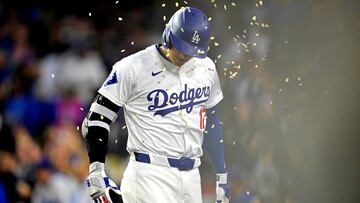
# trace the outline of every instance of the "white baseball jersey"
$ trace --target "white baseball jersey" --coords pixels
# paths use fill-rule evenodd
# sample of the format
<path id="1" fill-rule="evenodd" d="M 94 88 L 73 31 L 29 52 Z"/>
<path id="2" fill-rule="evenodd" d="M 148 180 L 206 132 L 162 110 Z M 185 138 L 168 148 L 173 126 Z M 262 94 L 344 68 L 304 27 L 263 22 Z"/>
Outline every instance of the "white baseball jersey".
<path id="1" fill-rule="evenodd" d="M 125 58 L 115 64 L 111 73 L 98 92 L 116 104 L 123 107 L 124 111 L 125 119 L 129 135 L 127 145 L 127 149 L 130 153 L 135 152 L 142 152 L 160 155 L 170 157 L 188 157 L 193 158 L 202 156 L 203 153 L 202 148 L 203 134 L 206 122 L 205 114 L 205 110 L 216 105 L 223 97 L 214 63 L 211 59 L 207 58 L 203 59 L 193 58 L 180 67 L 175 66 L 162 55 L 158 49 L 158 45 L 153 45 L 149 47 Z"/>

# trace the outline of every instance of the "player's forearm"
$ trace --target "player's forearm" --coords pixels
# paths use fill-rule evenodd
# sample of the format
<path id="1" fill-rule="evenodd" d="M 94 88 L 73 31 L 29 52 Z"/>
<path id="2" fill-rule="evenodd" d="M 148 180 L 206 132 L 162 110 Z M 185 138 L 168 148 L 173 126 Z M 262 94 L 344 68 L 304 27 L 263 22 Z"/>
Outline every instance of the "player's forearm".
<path id="1" fill-rule="evenodd" d="M 88 152 L 90 163 L 96 162 L 97 161 L 103 163 L 105 162 L 105 158 L 108 150 L 108 135 L 110 131 L 110 124 L 116 119 L 117 113 L 120 107 L 116 105 L 106 98 L 99 94 L 95 99 L 86 118 L 84 120 L 82 127 L 82 131 L 83 135 L 86 139 L 87 143 Z"/>
<path id="2" fill-rule="evenodd" d="M 108 150 L 108 133 L 104 128 L 98 127 L 89 127 L 88 135 L 86 137 L 88 153 L 90 163 L 96 162 L 97 161 L 103 163 L 105 162 L 105 158 Z"/>
<path id="3" fill-rule="evenodd" d="M 207 133 L 205 134 L 204 135 L 204 139 L 203 146 L 208 155 L 209 158 L 213 168 L 214 172 L 219 173 L 227 173 L 224 155 L 224 145 L 222 139 L 223 139 L 222 130 L 222 126 L 221 128 L 219 113 L 217 107 L 213 107 L 213 108 L 207 110 L 207 122 L 206 129 Z"/>

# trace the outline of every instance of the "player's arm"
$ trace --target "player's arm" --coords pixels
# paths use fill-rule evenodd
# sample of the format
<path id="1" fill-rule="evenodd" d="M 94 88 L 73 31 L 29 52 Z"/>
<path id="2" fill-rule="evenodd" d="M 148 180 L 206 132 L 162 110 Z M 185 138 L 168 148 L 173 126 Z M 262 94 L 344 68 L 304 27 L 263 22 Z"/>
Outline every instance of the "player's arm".
<path id="1" fill-rule="evenodd" d="M 114 65 L 108 77 L 98 91 L 98 94 L 92 104 L 88 114 L 83 122 L 82 129 L 83 135 L 87 141 L 89 160 L 90 160 L 89 173 L 87 181 L 88 191 L 89 189 L 91 197 L 97 202 L 113 202 L 113 199 L 108 196 L 109 192 L 114 191 L 120 192 L 119 188 L 106 176 L 104 168 L 105 159 L 108 149 L 108 137 L 110 130 L 110 124 L 117 118 L 117 113 L 127 101 L 134 85 L 133 81 L 135 77 L 135 73 L 131 61 L 128 57 L 114 64 Z"/>
<path id="2" fill-rule="evenodd" d="M 206 115 L 207 119 L 206 130 L 207 133 L 204 134 L 204 139 L 203 146 L 208 155 L 208 159 L 209 158 L 215 173 L 225 173 L 227 172 L 226 167 L 224 156 L 224 148 L 222 131 L 222 127 L 220 123 L 220 119 L 218 109 L 218 107 L 216 106 L 209 109 L 207 109 Z"/>
<path id="3" fill-rule="evenodd" d="M 209 109 L 208 108 L 206 114 L 207 118 L 206 131 L 207 133 L 204 134 L 204 138 L 203 147 L 207 153 L 207 154 L 217 178 L 216 182 L 216 186 L 217 202 L 228 202 L 230 194 L 227 177 L 227 172 L 224 155 L 224 148 L 222 130 L 218 108 L 219 107 L 215 106 Z"/>
<path id="4" fill-rule="evenodd" d="M 110 132 L 110 124 L 117 118 L 117 114 L 121 107 L 115 104 L 99 93 L 95 98 L 87 115 L 83 122 L 82 127 L 82 132 L 87 142 L 88 154 L 90 163 L 98 162 L 105 163 L 105 159 L 108 149 L 108 136 Z"/>
<path id="5" fill-rule="evenodd" d="M 87 115 L 83 122 L 82 127 L 82 133 L 86 140 L 87 144 L 89 160 L 90 160 L 89 172 L 89 176 L 87 180 L 87 185 L 91 196 L 95 201 L 108 202 L 112 202 L 110 196 L 110 192 L 115 192 L 120 194 L 120 190 L 113 181 L 106 176 L 104 167 L 105 159 L 108 149 L 108 136 L 110 132 L 110 124 L 115 120 L 117 116 L 117 112 L 122 108 L 115 104 L 99 93 L 95 98 Z"/>

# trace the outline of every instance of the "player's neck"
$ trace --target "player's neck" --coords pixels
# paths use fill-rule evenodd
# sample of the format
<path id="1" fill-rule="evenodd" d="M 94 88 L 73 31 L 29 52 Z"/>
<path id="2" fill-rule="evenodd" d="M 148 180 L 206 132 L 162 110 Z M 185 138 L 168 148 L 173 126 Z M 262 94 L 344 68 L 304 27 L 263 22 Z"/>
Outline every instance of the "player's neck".
<path id="1" fill-rule="evenodd" d="M 169 58 L 170 54 L 169 49 L 164 47 L 165 46 L 160 46 L 160 51 L 163 56 L 167 58 L 165 59 L 168 59 L 172 64 L 173 62 L 171 60 L 170 56 Z"/>
<path id="2" fill-rule="evenodd" d="M 179 52 L 175 49 L 169 49 L 165 47 L 162 46 L 161 48 L 160 46 L 160 50 L 163 56 L 164 56 L 173 64 L 177 67 L 179 67 L 181 66 L 191 59 L 191 57 L 185 55 Z"/>

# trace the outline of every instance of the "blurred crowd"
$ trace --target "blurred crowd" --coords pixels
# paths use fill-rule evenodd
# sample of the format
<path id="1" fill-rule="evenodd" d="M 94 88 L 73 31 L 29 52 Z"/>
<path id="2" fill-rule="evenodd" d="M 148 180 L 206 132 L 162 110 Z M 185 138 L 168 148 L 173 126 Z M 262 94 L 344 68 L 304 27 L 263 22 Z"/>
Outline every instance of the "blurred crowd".
<path id="1" fill-rule="evenodd" d="M 147 13 L 140 7 L 135 8 L 123 17 L 133 19 L 132 24 L 124 24 L 121 29 L 117 26 L 110 26 L 103 23 L 101 18 L 112 18 L 114 24 L 118 23 L 118 12 L 101 16 L 96 20 L 92 20 L 89 13 L 77 15 L 65 9 L 66 5 L 59 5 L 59 12 L 53 12 L 57 8 L 46 6 L 43 1 L 33 5 L 22 2 L 20 6 L 15 3 L 6 1 L 0 4 L 0 179 L 0 203 L 24 202 L 47 203 L 92 202 L 83 181 L 88 174 L 88 162 L 86 146 L 79 130 L 82 121 L 96 92 L 106 77 L 113 63 L 128 54 L 137 51 L 139 46 L 143 46 L 146 34 L 142 30 L 146 27 L 140 26 Z M 126 157 L 124 146 L 126 138 L 120 138 L 117 152 Z M 105 6 L 100 5 L 98 13 L 111 11 Z M 119 130 L 114 127 L 113 134 L 119 134 Z M 121 53 L 122 47 L 126 47 L 126 53 Z M 136 44 L 129 43 L 136 40 Z M 126 29 L 128 34 L 123 35 Z"/>
<path id="2" fill-rule="evenodd" d="M 32 3 L 13 1 L 0 2 L 0 203 L 25 202 L 44 203 L 91 202 L 83 182 L 88 174 L 88 162 L 86 146 L 79 130 L 82 121 L 95 94 L 115 62 L 128 55 L 159 41 L 164 24 L 162 15 L 170 15 L 176 10 L 174 1 L 169 9 L 160 1 L 125 1 L 69 6 L 70 0 L 48 6 L 45 0 Z M 320 31 L 317 25 L 328 21 L 321 14 L 327 13 L 320 1 L 302 1 L 279 0 L 271 2 L 245 1 L 228 4 L 227 10 L 222 10 L 222 1 L 209 1 L 205 4 L 197 1 L 180 2 L 184 7 L 188 2 L 203 9 L 212 17 L 214 38 L 211 42 L 210 57 L 216 62 L 225 98 L 221 105 L 221 110 L 226 156 L 229 172 L 233 203 L 285 203 L 308 202 L 307 195 L 310 189 L 306 187 L 306 172 L 311 169 L 304 162 L 311 154 L 312 137 L 306 136 L 304 117 L 311 98 L 329 94 L 324 84 L 326 80 L 317 81 L 316 85 L 310 87 L 309 83 L 315 80 L 330 63 L 337 63 L 334 58 L 323 65 L 324 59 L 336 55 L 333 48 L 340 44 L 335 38 L 348 23 L 334 14 L 332 18 L 333 26 L 328 25 L 325 33 L 333 33 L 334 41 L 313 48 L 313 43 L 324 40 L 322 34 L 311 33 L 312 29 Z M 107 161 L 110 176 L 119 182 L 126 163 L 126 127 L 121 114 L 118 121 L 113 125 L 109 143 L 110 151 Z M 201 169 L 202 175 L 204 203 L 213 202 L 215 177 L 205 156 Z M 335 10 L 341 1 L 335 1 L 330 8 Z"/>

